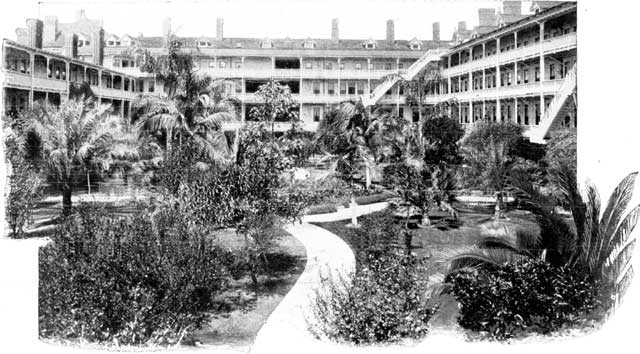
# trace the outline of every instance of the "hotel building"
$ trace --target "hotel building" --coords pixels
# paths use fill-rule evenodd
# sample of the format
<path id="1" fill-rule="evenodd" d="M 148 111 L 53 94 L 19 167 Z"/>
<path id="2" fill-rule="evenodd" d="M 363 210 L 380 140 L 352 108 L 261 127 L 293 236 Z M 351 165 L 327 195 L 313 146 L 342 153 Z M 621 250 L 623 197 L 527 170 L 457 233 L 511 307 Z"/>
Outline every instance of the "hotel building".
<path id="1" fill-rule="evenodd" d="M 534 140 L 541 141 L 554 124 L 576 127 L 575 95 L 576 85 L 576 4 L 569 2 L 529 1 L 504 1 L 500 9 L 478 9 L 479 25 L 468 30 L 465 22 L 460 22 L 450 40 L 440 40 L 440 23 L 432 23 L 432 40 L 399 40 L 395 38 L 394 21 L 387 21 L 385 39 L 341 39 L 337 19 L 332 20 L 330 39 L 298 39 L 244 38 L 224 37 L 224 19 L 216 19 L 216 36 L 180 37 L 184 50 L 193 53 L 195 66 L 199 73 L 228 80 L 227 90 L 242 101 L 240 118 L 248 121 L 250 108 L 259 103 L 254 94 L 260 85 L 273 78 L 288 86 L 300 106 L 300 117 L 306 130 L 315 130 L 321 118 L 332 106 L 347 100 L 361 100 L 365 106 L 385 106 L 409 120 L 416 119 L 415 108 L 407 104 L 398 76 L 410 81 L 430 63 L 440 66 L 442 81 L 429 91 L 424 103 L 428 105 L 445 104 L 453 118 L 468 126 L 482 118 L 513 121 L 526 127 L 527 134 Z M 54 17 L 27 20 L 27 28 L 16 29 L 17 41 L 3 40 L 4 114 L 14 113 L 42 99 L 57 105 L 73 92 L 73 86 L 86 81 L 100 101 L 113 104 L 114 112 L 127 116 L 131 114 L 131 103 L 139 93 L 163 94 L 162 83 L 151 74 L 139 71 L 141 50 L 156 54 L 163 52 L 164 37 L 123 36 L 105 32 L 102 21 L 88 19 L 81 10 L 73 23 L 61 23 Z M 168 18 L 162 25 L 163 35 L 172 31 Z M 280 123 L 278 129 L 288 129 L 287 123 Z"/>

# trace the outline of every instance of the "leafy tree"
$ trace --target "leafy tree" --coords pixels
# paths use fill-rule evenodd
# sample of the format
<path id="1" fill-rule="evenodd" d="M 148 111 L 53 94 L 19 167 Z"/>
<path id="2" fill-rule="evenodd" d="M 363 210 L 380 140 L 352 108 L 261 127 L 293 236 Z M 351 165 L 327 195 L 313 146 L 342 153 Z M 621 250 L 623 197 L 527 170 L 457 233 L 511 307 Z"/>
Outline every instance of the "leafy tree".
<path id="1" fill-rule="evenodd" d="M 118 151 L 111 151 L 113 137 L 121 131 L 121 119 L 110 115 L 110 106 L 104 105 L 94 105 L 91 100 L 67 100 L 57 110 L 49 107 L 35 110 L 23 117 L 26 134 L 31 135 L 38 144 L 31 147 L 38 152 L 38 163 L 48 178 L 61 192 L 63 200 L 63 213 L 69 214 L 72 204 L 71 199 L 74 187 L 84 178 L 87 169 L 91 168 L 98 159 L 102 159 L 101 169 L 108 170 L 109 166 L 109 161 L 127 157 L 116 155 Z"/>
<path id="2" fill-rule="evenodd" d="M 406 205 L 405 229 L 408 229 L 409 221 L 412 215 L 410 206 L 414 205 L 421 211 L 422 217 L 421 224 L 427 226 L 431 224 L 428 214 L 431 203 L 434 201 L 434 192 L 431 187 L 431 182 L 429 179 L 428 171 L 419 169 L 413 166 L 403 163 L 388 165 L 384 170 L 385 181 L 387 185 L 392 186 L 397 192 L 403 200 Z"/>
<path id="3" fill-rule="evenodd" d="M 263 122 L 271 126 L 272 139 L 275 137 L 275 122 L 297 122 L 299 118 L 297 108 L 299 107 L 297 103 L 293 98 L 289 87 L 272 79 L 260 86 L 255 94 L 262 104 L 252 108 L 250 114 L 253 120 Z"/>
<path id="4" fill-rule="evenodd" d="M 464 131 L 457 120 L 451 118 L 444 115 L 441 115 L 428 118 L 422 126 L 425 146 L 425 162 L 428 164 L 457 164 L 460 162 L 459 149 L 459 143 L 464 135 Z"/>

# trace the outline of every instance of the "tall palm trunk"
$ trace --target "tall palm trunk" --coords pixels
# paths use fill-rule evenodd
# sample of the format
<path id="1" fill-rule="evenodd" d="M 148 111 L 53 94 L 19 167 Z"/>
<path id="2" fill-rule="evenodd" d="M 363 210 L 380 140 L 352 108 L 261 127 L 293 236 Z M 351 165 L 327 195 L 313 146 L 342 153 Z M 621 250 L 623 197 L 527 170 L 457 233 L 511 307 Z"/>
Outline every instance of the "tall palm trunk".
<path id="1" fill-rule="evenodd" d="M 67 216 L 71 214 L 72 202 L 72 189 L 71 185 L 67 182 L 65 182 L 62 188 L 62 209 L 63 215 Z"/>
<path id="2" fill-rule="evenodd" d="M 370 189 L 371 185 L 371 175 L 370 168 L 369 166 L 365 166 L 365 187 L 367 190 Z"/>
<path id="3" fill-rule="evenodd" d="M 239 134 L 240 129 L 238 128 L 236 128 L 235 133 L 232 152 L 233 156 L 233 163 L 237 163 L 239 145 L 239 141 L 240 139 Z"/>

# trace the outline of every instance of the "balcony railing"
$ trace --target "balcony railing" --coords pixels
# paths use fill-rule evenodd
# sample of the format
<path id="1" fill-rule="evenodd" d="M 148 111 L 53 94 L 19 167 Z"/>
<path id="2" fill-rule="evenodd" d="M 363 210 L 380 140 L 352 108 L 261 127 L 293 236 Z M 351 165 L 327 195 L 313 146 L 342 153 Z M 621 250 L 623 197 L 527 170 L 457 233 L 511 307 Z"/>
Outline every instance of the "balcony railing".
<path id="1" fill-rule="evenodd" d="M 69 83 L 65 80 L 54 79 L 42 77 L 34 76 L 33 85 L 33 89 L 41 89 L 57 91 L 62 92 L 66 92 L 68 88 Z"/>
<path id="2" fill-rule="evenodd" d="M 12 86 L 23 87 L 27 89 L 31 88 L 31 75 L 8 70 L 4 72 L 5 76 L 5 84 L 9 84 Z"/>
<path id="3" fill-rule="evenodd" d="M 241 128 L 244 124 L 256 123 L 254 122 L 224 122 L 222 125 L 222 129 L 226 131 L 235 130 Z M 276 122 L 274 125 L 274 131 L 282 132 L 291 129 L 291 123 L 285 122 Z M 318 122 L 302 122 L 302 129 L 309 131 L 313 131 L 317 130 Z M 270 125 L 267 124 L 267 125 L 270 130 Z"/>
<path id="4" fill-rule="evenodd" d="M 534 43 L 497 54 L 475 60 L 443 70 L 443 76 L 448 77 L 456 76 L 462 74 L 491 67 L 495 67 L 498 63 L 502 65 L 517 60 L 521 60 L 540 55 L 540 53 L 547 54 L 570 49 L 575 48 L 577 44 L 577 37 L 575 32 L 569 34 L 545 40 L 540 43 Z"/>

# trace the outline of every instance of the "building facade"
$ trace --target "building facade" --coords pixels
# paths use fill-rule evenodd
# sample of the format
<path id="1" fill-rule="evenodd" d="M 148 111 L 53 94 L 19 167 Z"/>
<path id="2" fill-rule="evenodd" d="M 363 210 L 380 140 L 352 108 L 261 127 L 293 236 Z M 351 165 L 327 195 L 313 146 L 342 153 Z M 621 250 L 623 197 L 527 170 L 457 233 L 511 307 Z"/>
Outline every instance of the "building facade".
<path id="1" fill-rule="evenodd" d="M 572 96 L 576 89 L 566 82 L 575 77 L 576 48 L 576 3 L 535 1 L 524 4 L 520 1 L 504 1 L 500 9 L 478 9 L 478 26 L 468 30 L 464 22 L 459 23 L 450 40 L 440 40 L 440 23 L 432 24 L 432 40 L 399 40 L 395 38 L 394 21 L 387 21 L 385 39 L 341 39 L 337 19 L 332 20 L 329 39 L 303 39 L 239 38 L 224 36 L 224 19 L 217 19 L 215 36 L 181 37 L 182 49 L 193 53 L 195 66 L 200 74 L 229 80 L 227 90 L 242 101 L 240 119 L 248 121 L 250 108 L 259 103 L 254 94 L 260 85 L 273 78 L 287 85 L 300 105 L 299 115 L 306 130 L 314 130 L 325 113 L 340 102 L 361 100 L 367 106 L 384 106 L 411 121 L 416 116 L 414 107 L 407 105 L 399 78 L 412 79 L 429 64 L 440 66 L 442 82 L 429 91 L 424 103 L 428 105 L 446 104 L 453 118 L 468 126 L 483 118 L 495 120 L 511 120 L 528 128 L 543 126 L 551 111 L 561 110 L 562 124 L 576 127 L 576 105 L 566 104 L 564 96 Z M 5 111 L 23 109 L 39 99 L 45 99 L 55 104 L 69 96 L 69 85 L 88 82 L 102 101 L 114 104 L 114 112 L 129 115 L 131 102 L 138 93 L 162 94 L 163 88 L 154 76 L 140 70 L 140 52 L 147 51 L 154 55 L 163 51 L 165 36 L 153 37 L 121 35 L 105 32 L 101 21 L 87 19 L 84 12 L 80 10 L 74 23 L 59 23 L 56 17 L 46 17 L 44 21 L 27 19 L 27 28 L 16 30 L 18 41 L 3 42 Z M 170 19 L 162 21 L 162 34 L 171 33 Z M 278 127 L 287 130 L 287 123 Z"/>

